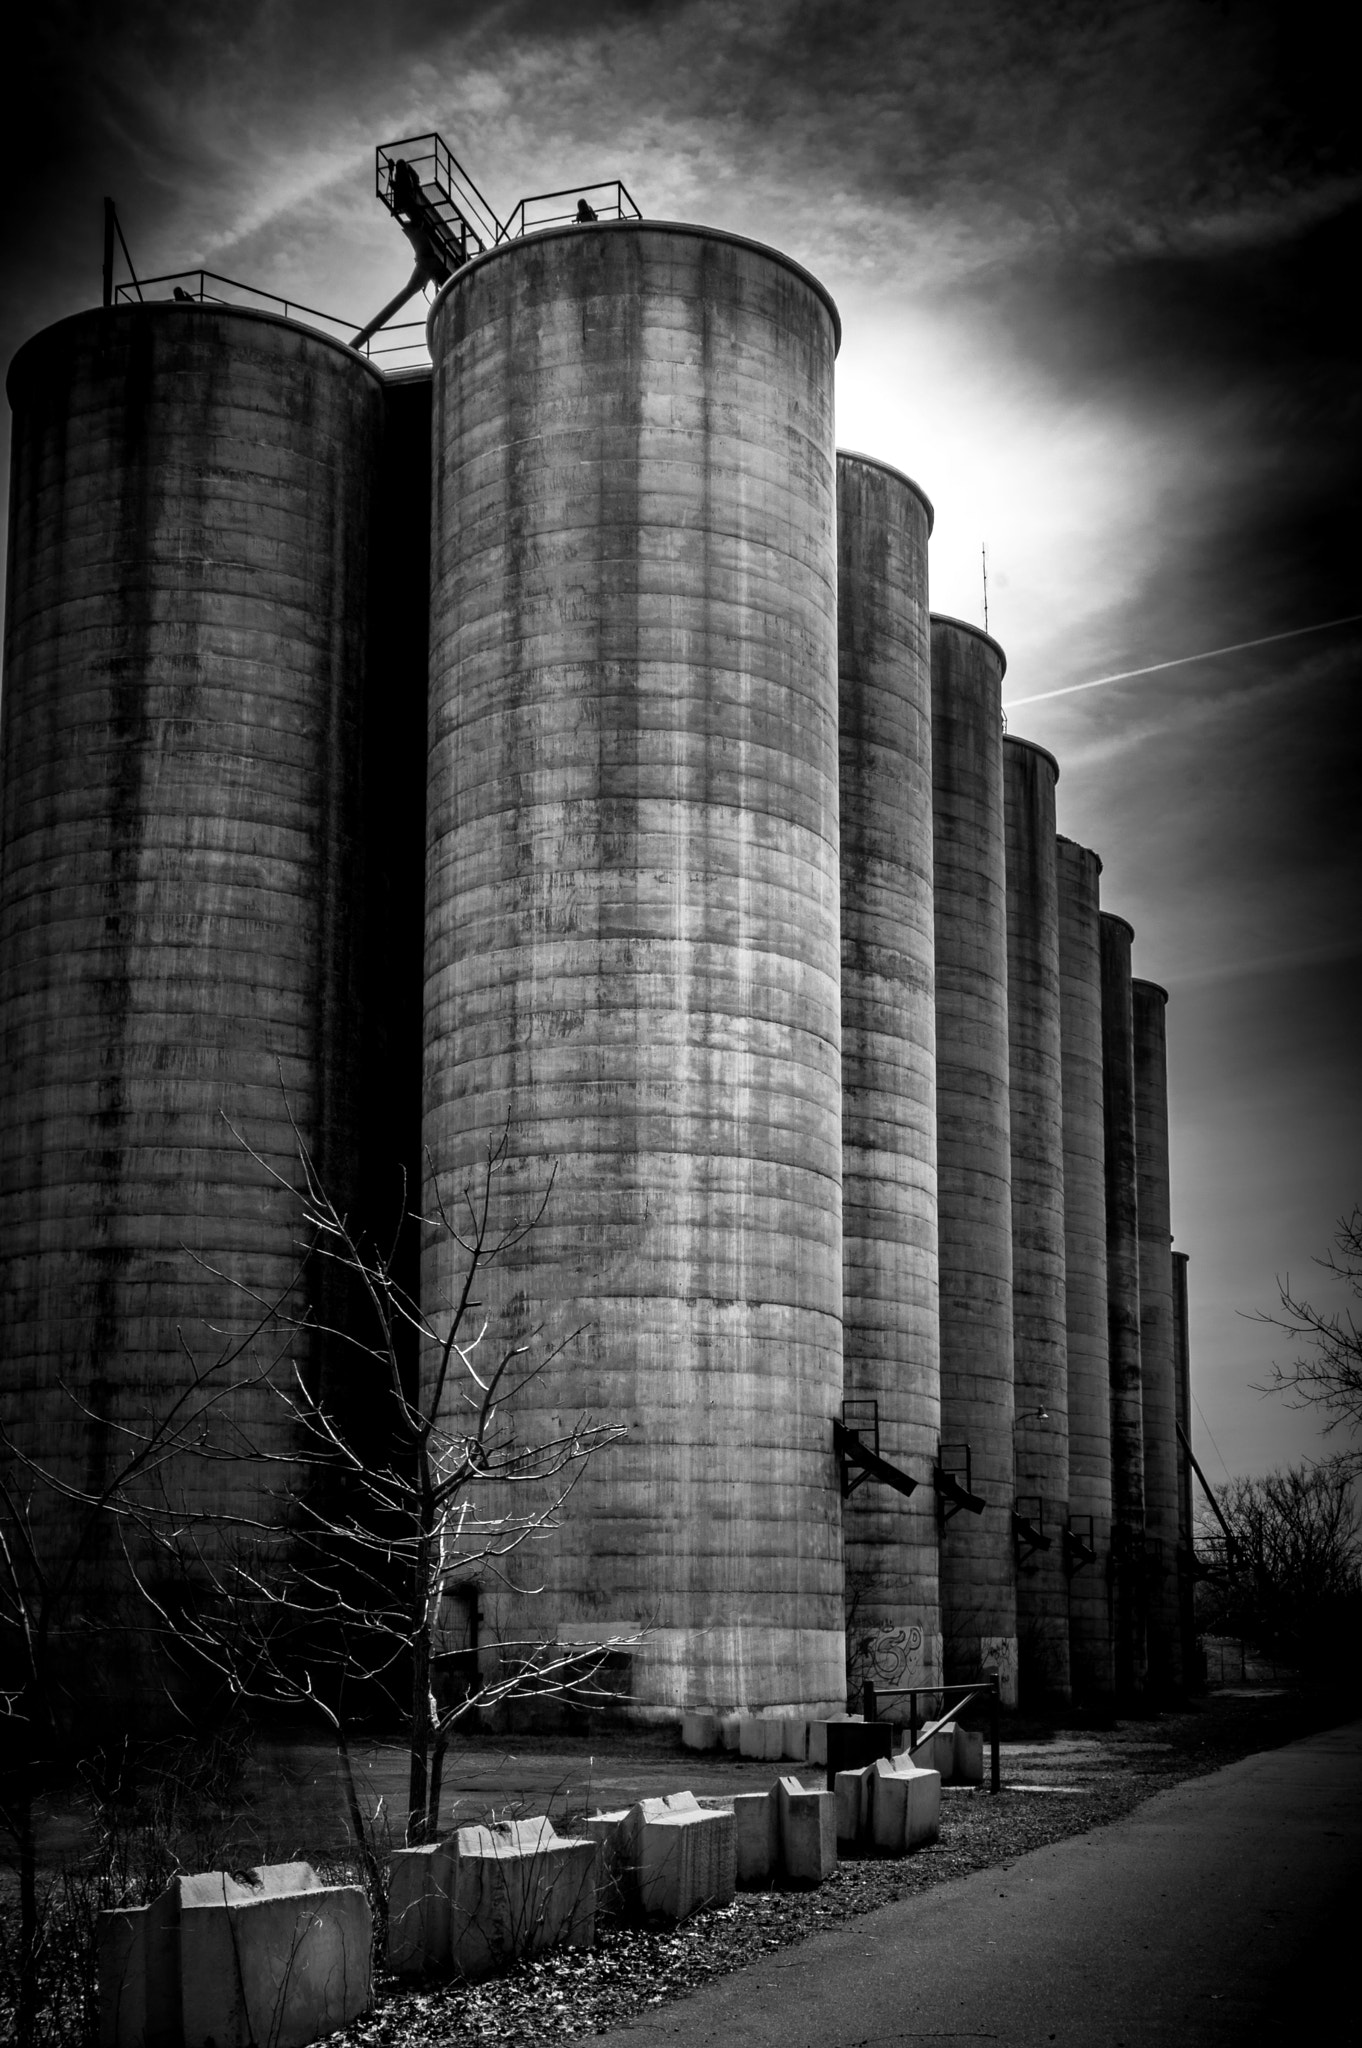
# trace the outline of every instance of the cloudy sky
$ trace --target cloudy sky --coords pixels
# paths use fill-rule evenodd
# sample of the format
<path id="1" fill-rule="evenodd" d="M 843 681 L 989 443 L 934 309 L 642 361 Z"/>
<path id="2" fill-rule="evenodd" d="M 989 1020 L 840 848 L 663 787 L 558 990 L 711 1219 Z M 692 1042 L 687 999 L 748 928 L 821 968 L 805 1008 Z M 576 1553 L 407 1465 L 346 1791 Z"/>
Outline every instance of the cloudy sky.
<path id="1" fill-rule="evenodd" d="M 1321 0 L 814 0 L 486 3 L 43 0 L 23 65 L 4 201 L 3 348 L 98 297 L 102 194 L 112 193 L 143 275 L 202 264 L 362 321 L 405 280 L 410 252 L 371 192 L 374 143 L 438 127 L 502 216 L 521 194 L 622 175 L 647 214 L 715 224 L 773 242 L 815 270 L 842 309 L 838 440 L 909 470 L 934 498 L 933 604 L 981 621 L 980 546 L 989 550 L 989 625 L 1008 649 L 1011 726 L 1060 757 L 1060 828 L 1102 853 L 1104 900 L 1137 928 L 1136 971 L 1169 987 L 1176 1241 L 1191 1257 L 1199 1451 L 1209 1471 L 1253 1471 L 1322 1446 L 1315 1421 L 1251 1390 L 1283 1347 L 1242 1313 L 1274 1306 L 1278 1273 L 1330 1300 L 1310 1261 L 1362 1192 L 1359 667 L 1358 583 L 1356 286 L 1362 194 L 1351 62 Z M 1268 644 L 1053 698 L 1090 679 L 1285 633 Z"/>

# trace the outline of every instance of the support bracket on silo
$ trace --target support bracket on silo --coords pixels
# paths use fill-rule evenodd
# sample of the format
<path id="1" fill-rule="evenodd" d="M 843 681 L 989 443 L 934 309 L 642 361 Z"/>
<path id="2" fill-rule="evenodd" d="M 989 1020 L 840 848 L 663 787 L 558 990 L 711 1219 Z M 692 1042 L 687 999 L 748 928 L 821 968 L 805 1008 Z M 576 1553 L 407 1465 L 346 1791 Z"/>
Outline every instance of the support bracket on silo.
<path id="1" fill-rule="evenodd" d="M 985 1499 L 972 1490 L 971 1447 L 967 1444 L 941 1444 L 937 1463 L 933 1470 L 932 1483 L 937 1499 L 939 1517 L 942 1524 L 962 1510 L 981 1515 L 986 1505 Z"/>
<path id="2" fill-rule="evenodd" d="M 1017 1497 L 1011 1515 L 1012 1534 L 1017 1547 L 1019 1563 L 1037 1551 L 1047 1551 L 1052 1548 L 1052 1539 L 1043 1532 L 1043 1503 L 1040 1497 Z"/>
<path id="3" fill-rule="evenodd" d="M 1062 1532 L 1062 1543 L 1064 1567 L 1069 1577 L 1096 1561 L 1093 1520 L 1091 1515 L 1072 1515 L 1068 1517 Z"/>
<path id="4" fill-rule="evenodd" d="M 833 1419 L 833 1436 L 834 1450 L 839 1462 L 842 1498 L 847 1498 L 868 1479 L 874 1479 L 907 1497 L 916 1489 L 918 1482 L 878 1454 L 878 1402 L 860 1404 L 874 1412 L 864 1419 L 854 1415 L 850 1420 Z M 868 1422 L 873 1433 L 873 1446 L 865 1441 L 863 1433 Z M 844 1418 L 853 1404 L 844 1404 Z"/>

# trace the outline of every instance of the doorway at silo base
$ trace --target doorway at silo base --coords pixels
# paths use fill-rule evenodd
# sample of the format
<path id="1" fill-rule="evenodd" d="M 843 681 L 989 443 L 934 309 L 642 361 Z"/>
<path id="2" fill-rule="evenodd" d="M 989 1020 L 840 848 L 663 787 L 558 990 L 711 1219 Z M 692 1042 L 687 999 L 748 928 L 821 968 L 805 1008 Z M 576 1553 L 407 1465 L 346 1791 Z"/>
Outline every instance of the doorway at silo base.
<path id="1" fill-rule="evenodd" d="M 1339 2043 L 1360 2039 L 1355 1948 L 1362 1900 L 1362 1725 L 1359 1721 L 1235 1763 L 1154 1797 L 1125 1819 L 880 1910 L 724 1978 L 695 1997 L 597 2039 L 600 2048 L 946 2048 L 981 2042 L 1023 2048 L 1244 2048 L 1325 2034 Z"/>

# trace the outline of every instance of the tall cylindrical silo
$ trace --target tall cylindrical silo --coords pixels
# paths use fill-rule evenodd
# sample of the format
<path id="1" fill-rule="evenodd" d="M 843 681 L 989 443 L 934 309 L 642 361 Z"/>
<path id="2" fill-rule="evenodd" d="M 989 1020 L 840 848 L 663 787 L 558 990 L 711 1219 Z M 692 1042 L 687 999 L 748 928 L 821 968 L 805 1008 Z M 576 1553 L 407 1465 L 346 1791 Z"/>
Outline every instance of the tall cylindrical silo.
<path id="1" fill-rule="evenodd" d="M 840 452 L 837 467 L 840 745 L 844 1346 L 845 1418 L 850 1428 L 875 1434 L 880 1454 L 919 1484 L 911 1495 L 864 1479 L 844 1501 L 850 1683 L 929 1684 L 941 1679 L 937 1508 L 930 1480 L 940 1429 L 938 1309 L 930 635 L 927 554 L 933 511 L 918 486 L 887 464 Z"/>
<path id="2" fill-rule="evenodd" d="M 1016 1698 L 1016 1600 L 1011 1511 L 1013 1496 L 1013 1369 L 1011 1191 L 1006 891 L 1001 690 L 1006 657 L 991 637 L 966 622 L 932 617 L 933 758 L 942 1465 L 963 1475 L 967 1457 L 972 1491 L 987 1503 L 981 1515 L 942 1500 L 941 1591 L 945 1671 L 948 1681 L 995 1669 L 1008 1699 Z"/>
<path id="3" fill-rule="evenodd" d="M 64 1476 L 98 1489 L 127 1455 L 127 1429 L 161 1413 L 187 1383 L 186 1349 L 204 1365 L 272 1299 L 289 1296 L 299 1258 L 297 1204 L 264 1174 L 298 1177 L 296 1127 L 339 1204 L 354 1196 L 353 1036 L 358 1016 L 358 795 L 369 506 L 381 433 L 381 380 L 351 351 L 275 316 L 196 305 L 151 303 L 80 314 L 32 339 L 8 375 L 14 427 L 0 854 L 0 1282 L 5 1421 Z M 240 1455 L 171 1467 L 166 1488 L 199 1515 L 265 1517 L 281 1476 Z M 279 1452 L 291 1439 L 284 1407 L 260 1384 L 237 1391 L 221 1414 L 238 1452 Z M 107 1530 L 101 1584 L 117 1571 L 117 1537 Z M 214 1519 L 195 1538 L 211 1552 L 223 1531 Z M 273 1324 L 261 1349 L 284 1344 Z"/>
<path id="4" fill-rule="evenodd" d="M 1137 1173 L 1134 1032 L 1131 986 L 1132 927 L 1114 914 L 1101 913 L 1101 950 L 1105 1169 L 1106 1173 L 1108 1338 L 1110 1376 L 1113 1534 L 1111 1563 L 1115 1612 L 1115 1653 L 1117 1690 L 1125 1696 L 1142 1692 L 1146 1679 L 1144 1450 L 1140 1366 L 1140 1234 Z"/>
<path id="5" fill-rule="evenodd" d="M 1109 1696 L 1114 1686 L 1111 1592 L 1108 1571 L 1112 1522 L 1111 1400 L 1108 1357 L 1105 1151 L 1103 1122 L 1102 997 L 1099 883 L 1101 863 L 1096 854 L 1061 836 L 1057 841 L 1061 999 L 1067 1397 L 1069 1436 L 1069 1502 L 1072 1533 L 1095 1556 L 1086 1559 L 1075 1545 L 1070 1556 L 1069 1605 L 1071 1671 L 1075 1697 L 1087 1700 Z"/>
<path id="6" fill-rule="evenodd" d="M 1071 1694 L 1065 1542 L 1069 1497 L 1061 995 L 1055 813 L 1058 766 L 1051 754 L 1033 743 L 1009 734 L 1003 744 L 1007 882 L 1007 1000 L 1010 1060 L 1011 1181 L 1014 1362 L 1014 1478 L 1018 1564 L 1016 1585 L 1020 1691 L 1023 1701 L 1065 1702 Z"/>
<path id="7" fill-rule="evenodd" d="M 1195 1569 L 1193 1477 L 1188 1447 L 1191 1441 L 1190 1342 L 1188 1284 L 1188 1254 L 1172 1252 L 1177 1423 L 1181 1432 L 1177 1449 L 1178 1499 L 1178 1594 L 1183 1680 L 1189 1688 L 1201 1689 L 1203 1682 L 1198 1663 L 1195 1610 Z"/>
<path id="8" fill-rule="evenodd" d="M 1177 1593 L 1178 1506 L 1176 1418 L 1177 1402 L 1169 1175 L 1169 1142 L 1166 1043 L 1166 990 L 1139 978 L 1132 983 L 1138 1192 L 1140 1296 L 1140 1343 L 1146 1527 L 1149 1577 L 1148 1649 L 1150 1685 L 1160 1695 L 1178 1691 L 1183 1681 Z"/>
<path id="9" fill-rule="evenodd" d="M 843 1398 L 835 475 L 832 380 L 839 324 L 823 288 L 779 253 L 721 232 L 651 221 L 543 231 L 499 247 L 455 275 L 434 309 L 435 463 L 427 896 L 425 1140 L 443 1185 L 457 1189 L 506 1129 L 512 1163 L 505 1185 L 531 1203 L 558 1169 L 543 1221 L 490 1275 L 486 1298 L 500 1337 L 582 1338 L 512 1405 L 521 1442 L 545 1441 L 580 1411 L 627 1426 L 627 1440 L 588 1464 L 555 1529 L 511 1565 L 517 1590 L 484 1600 L 491 1629 L 580 1640 L 637 1631 L 630 1690 L 640 1715 L 691 1706 L 825 1708 L 845 1699 L 840 1503 L 831 1429 Z M 424 1297 L 433 1309 L 458 1283 L 449 1245 L 433 1241 L 424 1260 Z"/>

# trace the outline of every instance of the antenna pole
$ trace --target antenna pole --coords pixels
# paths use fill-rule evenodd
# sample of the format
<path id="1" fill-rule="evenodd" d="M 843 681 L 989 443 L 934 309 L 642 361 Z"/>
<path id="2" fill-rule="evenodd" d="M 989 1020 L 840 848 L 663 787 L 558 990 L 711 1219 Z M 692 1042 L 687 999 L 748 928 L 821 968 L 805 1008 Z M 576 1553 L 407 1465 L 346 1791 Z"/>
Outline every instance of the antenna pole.
<path id="1" fill-rule="evenodd" d="M 986 544 L 981 544 L 981 554 L 983 585 L 983 602 L 984 630 L 988 631 L 989 618 Z"/>
<path id="2" fill-rule="evenodd" d="M 115 205 L 113 199 L 106 196 L 103 201 L 104 215 L 103 250 L 103 306 L 107 309 L 112 305 L 115 225 Z"/>

